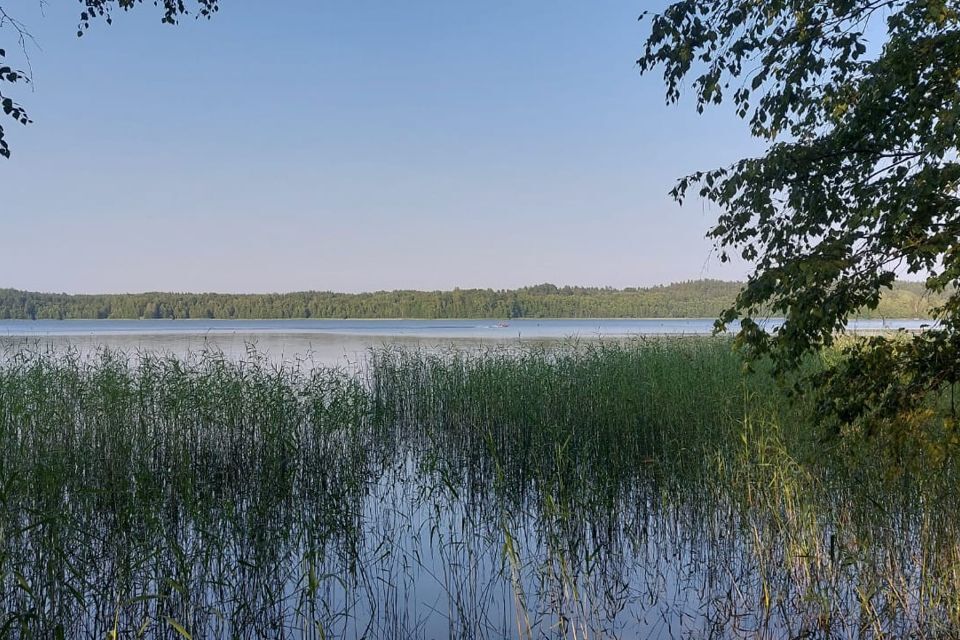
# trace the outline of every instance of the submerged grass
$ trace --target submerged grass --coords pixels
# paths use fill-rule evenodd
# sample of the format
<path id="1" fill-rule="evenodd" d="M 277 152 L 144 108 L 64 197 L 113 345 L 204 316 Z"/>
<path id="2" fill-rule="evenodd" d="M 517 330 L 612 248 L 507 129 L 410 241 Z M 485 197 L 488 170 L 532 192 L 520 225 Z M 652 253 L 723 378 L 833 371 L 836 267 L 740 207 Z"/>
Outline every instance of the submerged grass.
<path id="1" fill-rule="evenodd" d="M 833 440 L 816 425 L 804 400 L 792 401 L 764 374 L 745 374 L 728 340 L 692 338 L 505 348 L 481 351 L 376 349 L 359 372 L 269 361 L 253 351 L 241 362 L 207 351 L 184 360 L 155 354 L 16 352 L 5 356 L 0 373 L 0 637 L 435 637 L 439 632 L 456 637 L 633 637 L 666 633 L 692 637 L 950 635 L 960 631 L 960 558 L 956 458 L 950 433 L 907 451 L 856 436 Z"/>

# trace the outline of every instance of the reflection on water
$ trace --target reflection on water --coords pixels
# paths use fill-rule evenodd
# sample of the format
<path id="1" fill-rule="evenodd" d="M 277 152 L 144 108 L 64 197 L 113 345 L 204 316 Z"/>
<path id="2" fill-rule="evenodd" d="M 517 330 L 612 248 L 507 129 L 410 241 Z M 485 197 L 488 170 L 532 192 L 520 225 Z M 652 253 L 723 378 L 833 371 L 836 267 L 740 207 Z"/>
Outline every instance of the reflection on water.
<path id="1" fill-rule="evenodd" d="M 320 319 L 284 320 L 0 320 L 0 336 L 102 336 L 108 338 L 115 336 L 172 336 L 190 334 L 198 336 L 283 334 L 288 336 L 297 335 L 357 336 L 387 338 L 474 339 L 504 340 L 509 339 L 538 339 L 654 336 L 659 335 L 707 335 L 713 332 L 715 318 L 585 319 L 552 319 L 519 318 L 507 320 L 488 319 L 388 320 L 340 320 Z M 932 321 L 918 319 L 854 319 L 848 326 L 853 331 L 869 331 L 905 329 L 918 330 Z M 760 320 L 762 325 L 773 328 L 779 325 L 779 319 Z"/>
<path id="2" fill-rule="evenodd" d="M 470 360 L 393 350 L 378 353 L 360 375 L 294 364 L 280 370 L 254 354 L 239 363 L 209 353 L 192 363 L 147 356 L 134 363 L 109 357 L 95 364 L 27 355 L 11 359 L 0 372 L 0 626 L 12 637 L 468 638 L 851 637 L 888 634 L 939 637 L 956 631 L 957 530 L 941 516 L 949 482 L 911 485 L 880 498 L 871 482 L 826 477 L 813 482 L 771 439 L 771 432 L 717 431 L 727 404 L 718 399 L 723 391 L 736 402 L 735 362 L 716 346 L 691 344 L 675 354 L 658 346 L 612 347 L 568 355 L 489 355 Z M 693 432 L 718 452 L 712 459 L 682 453 L 694 446 Z M 701 382 L 702 402 L 681 403 L 693 380 Z"/>
<path id="3" fill-rule="evenodd" d="M 0 358 L 23 350 L 63 352 L 73 350 L 85 355 L 95 354 L 102 348 L 114 349 L 135 357 L 140 353 L 163 353 L 181 358 L 203 351 L 218 352 L 235 361 L 244 360 L 252 351 L 276 364 L 297 359 L 313 366 L 342 366 L 353 368 L 366 359 L 369 350 L 390 344 L 412 348 L 444 348 L 453 346 L 467 348 L 495 342 L 465 339 L 449 340 L 409 337 L 359 336 L 332 334 L 232 333 L 202 333 L 185 332 L 161 334 L 121 333 L 115 334 L 25 335 L 0 335 Z"/>
<path id="4" fill-rule="evenodd" d="M 514 319 L 509 321 L 485 320 L 264 320 L 0 320 L 0 358 L 23 349 L 64 351 L 72 348 L 84 353 L 94 353 L 103 346 L 135 356 L 139 352 L 162 352 L 181 357 L 203 350 L 220 352 L 235 360 L 244 359 L 253 350 L 276 363 L 300 359 L 315 365 L 358 367 L 370 349 L 391 345 L 422 349 L 474 349 L 479 347 L 602 339 L 610 340 L 629 339 L 641 336 L 701 336 L 712 334 L 714 319 Z M 903 329 L 914 331 L 922 329 L 929 320 L 854 320 L 850 330 L 864 332 Z M 778 321 L 770 320 L 768 326 L 775 327 Z"/>

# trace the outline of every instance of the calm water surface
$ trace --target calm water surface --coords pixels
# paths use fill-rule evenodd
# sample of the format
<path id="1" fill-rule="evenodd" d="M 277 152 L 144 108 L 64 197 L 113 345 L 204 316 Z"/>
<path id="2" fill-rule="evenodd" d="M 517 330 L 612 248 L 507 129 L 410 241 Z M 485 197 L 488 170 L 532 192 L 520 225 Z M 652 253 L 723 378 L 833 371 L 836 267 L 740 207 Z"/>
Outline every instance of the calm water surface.
<path id="1" fill-rule="evenodd" d="M 28 344 L 44 348 L 76 348 L 82 351 L 105 347 L 123 350 L 129 353 L 158 350 L 178 355 L 207 349 L 221 351 L 231 357 L 243 357 L 252 348 L 274 360 L 301 358 L 317 364 L 348 364 L 363 361 L 369 349 L 390 344 L 418 348 L 472 347 L 531 341 L 567 341 L 648 336 L 709 335 L 713 329 L 713 319 L 517 319 L 506 321 L 490 319 L 414 320 L 206 320 L 0 320 L 0 353 Z M 856 331 L 920 330 L 929 320 L 863 320 L 852 322 L 851 329 Z"/>
<path id="2" fill-rule="evenodd" d="M 0 335 L 19 336 L 88 335 L 122 335 L 309 334 L 402 337 L 490 339 L 525 338 L 617 337 L 640 335 L 700 335 L 712 333 L 714 319 L 710 318 L 656 319 L 516 319 L 505 321 L 492 319 L 390 320 L 329 320 L 325 319 L 279 320 L 213 320 L 201 319 L 179 320 L 0 320 Z M 850 325 L 853 330 L 918 329 L 930 321 L 915 319 L 895 319 L 891 320 L 857 320 Z M 777 320 L 770 320 L 771 327 Z"/>
<path id="3" fill-rule="evenodd" d="M 25 346 L 82 351 L 108 347 L 179 354 L 215 349 L 237 358 L 211 360 L 192 374 L 167 359 L 127 385 L 115 369 L 27 368 L 15 358 L 0 373 L 0 637 L 289 638 L 521 638 L 765 638 L 956 637 L 945 615 L 954 609 L 960 550 L 944 483 L 924 494 L 910 484 L 901 493 L 839 476 L 821 491 L 808 477 L 774 446 L 761 446 L 754 479 L 738 476 L 753 454 L 675 464 L 643 438 L 662 427 L 666 440 L 712 402 L 704 434 L 726 410 L 743 411 L 734 377 L 717 359 L 691 352 L 669 365 L 689 368 L 688 374 L 645 391 L 646 378 L 623 389 L 615 386 L 645 365 L 625 351 L 583 371 L 605 382 L 576 393 L 590 379 L 566 379 L 560 369 L 523 387 L 539 369 L 486 373 L 433 375 L 429 359 L 372 365 L 358 373 L 242 362 L 251 349 L 275 361 L 297 359 L 319 365 L 362 362 L 375 346 L 462 347 L 652 335 L 709 334 L 712 321 L 696 320 L 521 320 L 502 328 L 496 321 L 0 321 L 0 360 Z M 857 330 L 919 329 L 922 321 L 857 322 Z M 735 430 L 720 440 L 751 446 L 755 437 Z M 512 394 L 523 401 L 500 406 Z"/>

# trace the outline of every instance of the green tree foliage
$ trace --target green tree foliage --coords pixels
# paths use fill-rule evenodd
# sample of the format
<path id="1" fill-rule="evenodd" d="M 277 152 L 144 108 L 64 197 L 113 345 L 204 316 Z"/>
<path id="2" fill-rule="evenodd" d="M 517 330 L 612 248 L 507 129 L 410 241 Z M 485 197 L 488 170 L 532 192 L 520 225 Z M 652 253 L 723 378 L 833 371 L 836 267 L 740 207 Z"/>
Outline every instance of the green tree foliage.
<path id="1" fill-rule="evenodd" d="M 6 61 L 7 51 L 0 47 L 0 105 L 4 114 L 18 123 L 25 125 L 31 122 L 23 106 L 8 95 L 9 91 L 4 85 L 25 84 L 30 83 L 30 75 L 11 66 Z M 142 4 L 144 0 L 81 0 L 82 9 L 79 18 L 77 36 L 81 37 L 90 27 L 93 21 L 101 19 L 108 24 L 112 24 L 112 13 L 117 10 L 128 11 Z M 191 3 L 184 0 L 156 0 L 152 3 L 161 11 L 161 21 L 166 24 L 176 24 L 181 17 L 192 14 L 199 18 L 208 18 L 218 11 L 218 0 L 195 0 Z M 26 56 L 28 42 L 32 39 L 25 25 L 6 11 L 0 3 L 0 34 L 13 33 L 19 48 Z M 0 156 L 10 158 L 9 144 L 6 140 L 3 125 L 0 123 Z"/>
<path id="2" fill-rule="evenodd" d="M 39 293 L 0 288 L 0 319 L 184 319 L 189 318 L 248 319 L 319 318 L 546 318 L 639 317 L 715 317 L 733 302 L 743 284 L 713 280 L 700 280 L 655 287 L 618 289 L 604 288 L 565 287 L 543 284 L 515 290 L 457 289 L 450 291 L 388 291 L 354 294 L 327 292 L 301 292 L 281 294 L 213 294 L 165 293 L 78 295 Z M 916 283 L 899 283 L 867 317 L 906 318 L 925 317 L 937 301 L 922 297 L 922 287 Z"/>
<path id="3" fill-rule="evenodd" d="M 722 213 L 710 233 L 725 260 L 734 253 L 755 264 L 755 270 L 733 304 L 719 316 L 719 327 L 741 318 L 740 341 L 752 356 L 771 354 L 781 374 L 795 369 L 807 354 L 833 342 L 853 313 L 876 309 L 899 273 L 917 274 L 941 303 L 933 312 L 939 322 L 930 331 L 908 338 L 882 337 L 848 346 L 843 360 L 815 381 L 825 393 L 825 410 L 845 423 L 864 416 L 882 418 L 913 410 L 931 394 L 960 380 L 960 241 L 958 137 L 960 120 L 960 3 L 941 0 L 777 0 L 766 2 L 735 0 L 683 0 L 648 18 L 650 30 L 639 65 L 642 72 L 662 70 L 668 104 L 678 101 L 682 87 L 691 88 L 699 112 L 708 105 L 731 102 L 754 136 L 769 143 L 765 154 L 681 179 L 672 194 L 679 200 L 692 193 L 718 205 Z M 781 329 L 766 334 L 753 318 L 766 312 L 787 318 Z"/>
<path id="4" fill-rule="evenodd" d="M 14 121 L 24 125 L 29 124 L 30 120 L 21 105 L 10 97 L 9 90 L 14 84 L 29 84 L 29 76 L 23 71 L 13 67 L 7 62 L 7 51 L 0 47 L 0 107 L 5 115 Z M 12 30 L 21 48 L 25 46 L 28 35 L 23 25 L 6 13 L 2 6 L 0 6 L 0 33 L 5 29 Z M 2 124 L 0 124 L 0 157 L 10 158 L 10 152 L 9 145 L 5 138 L 5 131 Z"/>

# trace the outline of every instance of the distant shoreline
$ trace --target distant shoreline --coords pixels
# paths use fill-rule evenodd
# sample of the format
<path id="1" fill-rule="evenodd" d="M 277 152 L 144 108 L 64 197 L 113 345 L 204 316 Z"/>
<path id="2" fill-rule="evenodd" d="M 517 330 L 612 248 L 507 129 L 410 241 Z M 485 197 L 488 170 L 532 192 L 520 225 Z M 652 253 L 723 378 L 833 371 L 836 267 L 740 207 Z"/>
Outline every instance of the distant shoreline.
<path id="1" fill-rule="evenodd" d="M 696 280 L 655 287 L 622 289 L 556 286 L 548 283 L 513 290 L 457 289 L 446 291 L 384 291 L 360 294 L 313 291 L 279 294 L 150 293 L 128 294 L 54 294 L 0 288 L 0 320 L 70 320 L 124 319 L 129 320 L 387 320 L 416 319 L 431 320 L 490 319 L 502 321 L 517 320 L 714 319 L 733 305 L 744 283 L 713 280 Z M 928 318 L 931 309 L 944 301 L 929 295 L 921 283 L 899 282 L 882 296 L 878 307 L 860 315 L 864 318 Z"/>

